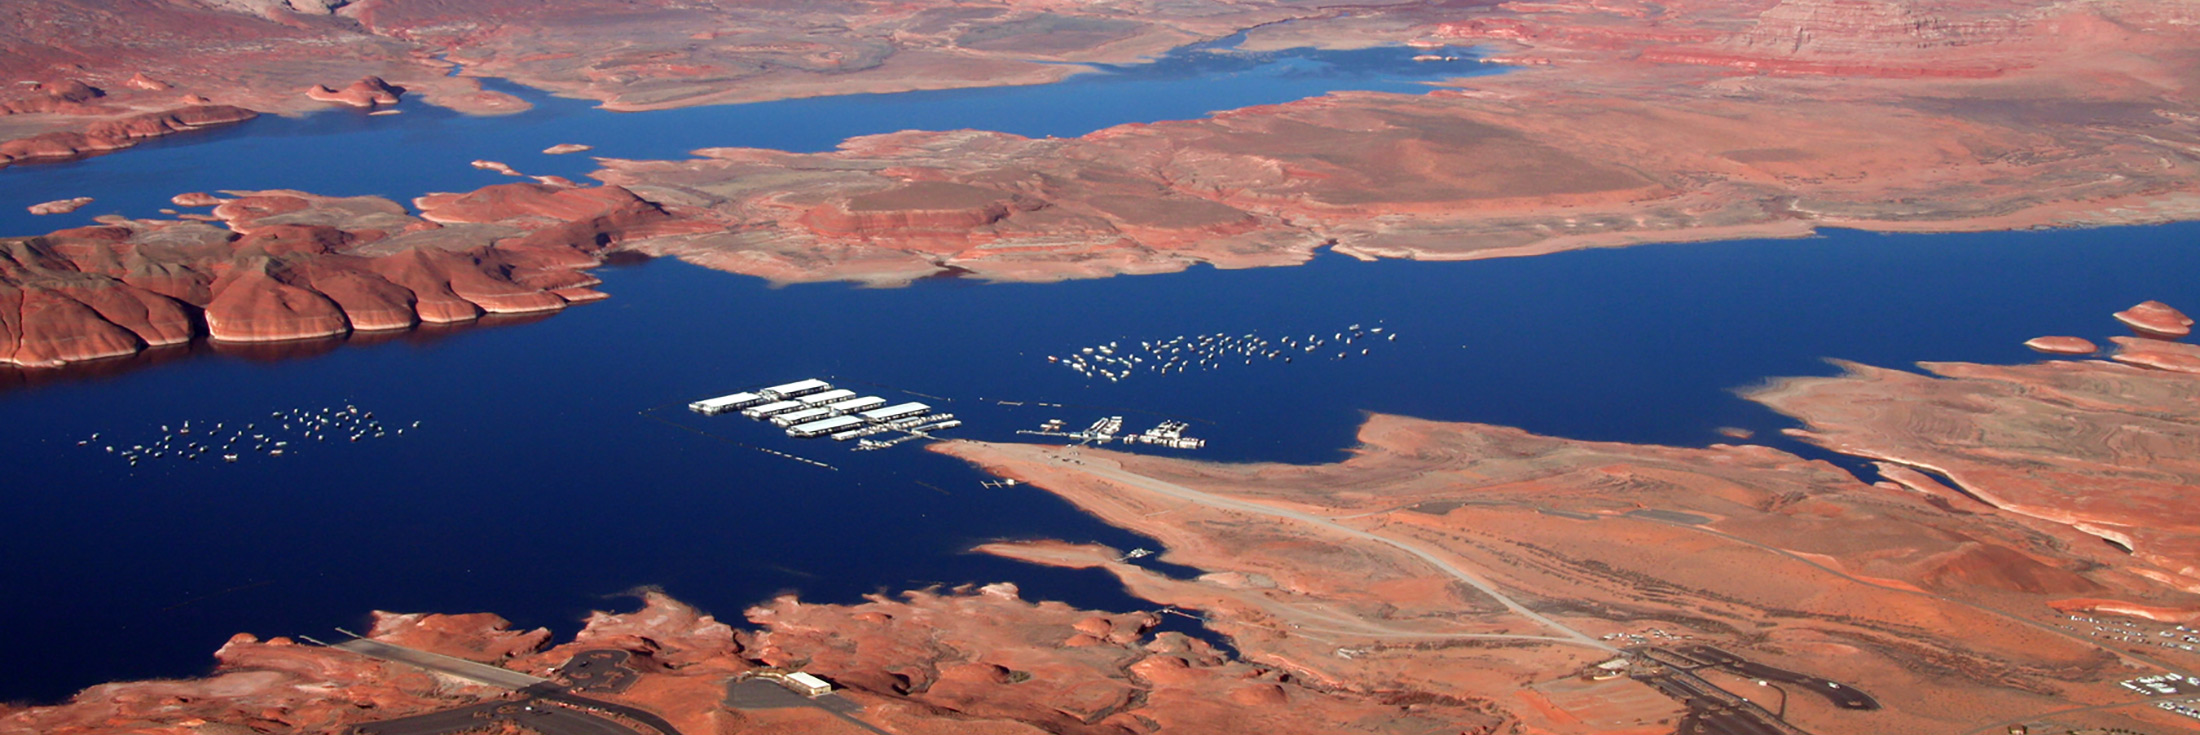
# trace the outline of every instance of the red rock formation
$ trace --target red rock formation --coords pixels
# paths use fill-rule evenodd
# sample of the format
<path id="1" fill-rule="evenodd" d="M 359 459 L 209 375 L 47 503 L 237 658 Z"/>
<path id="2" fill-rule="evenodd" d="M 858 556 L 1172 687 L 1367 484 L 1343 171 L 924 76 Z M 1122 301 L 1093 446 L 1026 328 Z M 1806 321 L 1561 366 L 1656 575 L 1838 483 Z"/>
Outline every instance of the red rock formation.
<path id="1" fill-rule="evenodd" d="M 2123 337 L 2112 337 L 2111 341 L 2118 345 L 2118 350 L 2109 358 L 2115 361 L 2147 368 L 2186 373 L 2200 373 L 2200 346 L 2162 341 L 2158 339 Z"/>
<path id="2" fill-rule="evenodd" d="M 104 91 L 90 86 L 79 80 L 69 79 L 55 84 L 32 84 L 28 90 L 33 93 L 26 97 L 0 102 L 0 115 L 47 113 L 72 114 L 90 114 L 98 112 L 97 108 L 86 103 L 104 96 Z"/>
<path id="3" fill-rule="evenodd" d="M 2178 310 L 2160 302 L 2150 300 L 2114 314 L 2115 318 L 2140 336 L 2161 339 L 2180 339 L 2190 334 L 2194 321 Z"/>
<path id="4" fill-rule="evenodd" d="M 205 219 L 221 224 L 106 219 L 103 226 L 58 231 L 39 238 L 0 240 L 0 286 L 7 289 L 0 307 L 0 362 L 43 367 L 127 354 L 149 345 L 176 344 L 201 333 L 222 342 L 273 342 L 473 320 L 484 314 L 542 313 L 605 297 L 595 279 L 575 271 L 594 266 L 603 248 L 634 238 L 694 231 L 693 225 L 672 222 L 662 210 L 618 187 L 583 189 L 514 184 L 439 198 L 432 210 L 454 223 L 449 227 L 411 216 L 399 204 L 375 197 L 332 198 L 292 191 L 242 192 L 232 199 L 180 197 L 201 204 L 220 201 Z"/>
<path id="5" fill-rule="evenodd" d="M 261 639 L 240 633 L 219 649 L 214 675 L 198 679 L 118 683 L 95 686 L 60 705 L 10 709 L 0 706 L 0 732 L 45 735 L 86 735 L 115 732 L 221 735 L 267 732 L 341 732 L 350 724 L 422 713 L 476 701 L 492 693 L 471 685 L 441 681 L 421 670 L 382 662 L 330 648 L 298 644 L 284 638 Z"/>
<path id="6" fill-rule="evenodd" d="M 173 89 L 174 85 L 148 76 L 142 72 L 137 72 L 125 81 L 125 85 L 135 89 L 150 91 L 162 91 Z"/>
<path id="7" fill-rule="evenodd" d="M 171 198 L 171 202 L 177 206 L 190 207 L 207 207 L 219 205 L 229 201 L 204 192 L 188 192 L 175 195 Z"/>
<path id="8" fill-rule="evenodd" d="M 1747 397 L 1805 421 L 1811 429 L 1793 434 L 1832 450 L 1937 471 L 1965 494 L 1996 508 L 2092 535 L 2132 551 L 2119 566 L 2169 589 L 2200 594 L 2200 513 L 2182 499 L 2200 482 L 2200 424 L 2191 416 L 2200 402 L 2200 346 L 2146 338 L 2115 337 L 2114 361 L 2054 361 L 2012 367 L 1930 362 L 1923 366 L 1940 378 L 1851 364 L 1843 377 L 1783 379 Z M 2176 325 L 2160 309 L 2139 309 L 2144 324 Z M 2199 605 L 2187 617 L 2200 618 Z"/>
<path id="9" fill-rule="evenodd" d="M 553 155 L 560 155 L 587 151 L 592 149 L 592 146 L 583 144 L 567 143 L 550 146 L 542 151 L 544 154 Z"/>
<path id="10" fill-rule="evenodd" d="M 307 90 L 306 97 L 317 101 L 337 103 L 362 108 L 369 108 L 398 104 L 405 89 L 390 84 L 379 77 L 368 75 L 341 90 L 333 90 L 323 85 L 315 85 Z"/>
<path id="11" fill-rule="evenodd" d="M 1061 496 L 1086 511 L 1157 542 L 1168 562 L 1200 569 L 1198 576 L 1169 576 L 1124 561 L 1117 550 L 1052 543 L 991 543 L 980 550 L 1038 563 L 1106 569 L 1144 600 L 1199 610 L 1209 629 L 1228 635 L 1245 658 L 1288 666 L 1295 680 L 1354 690 L 1376 679 L 1405 691 L 1438 691 L 1486 702 L 1522 733 L 1670 732 L 1671 710 L 1620 708 L 1618 690 L 1557 705 L 1555 683 L 1606 654 L 1582 642 L 1658 630 L 1869 690 L 1885 708 L 1864 718 L 1825 716 L 1809 722 L 1813 733 L 1960 731 L 2007 718 L 2006 714 L 2121 701 L 2119 651 L 2055 629 L 2046 601 L 2076 596 L 2169 607 L 2200 601 L 2115 565 L 2127 557 L 2076 532 L 2002 513 L 1957 495 L 1962 506 L 1901 487 L 1867 485 L 1839 467 L 1761 446 L 1665 447 L 1569 440 L 1509 428 L 1370 415 L 1348 459 L 1323 465 L 1213 463 L 1082 448 L 952 441 L 930 447 Z M 1520 636 L 1503 654 L 1470 654 L 1480 636 Z"/>
<path id="12" fill-rule="evenodd" d="M 0 164 L 33 159 L 61 159 L 126 148 L 145 139 L 198 129 L 240 122 L 254 118 L 257 113 L 242 108 L 219 105 L 199 105 L 159 112 L 142 114 L 96 123 L 78 132 L 55 132 L 0 142 Z"/>
<path id="13" fill-rule="evenodd" d="M 216 295 L 205 307 L 204 315 L 210 336 L 217 340 L 248 342 L 320 338 L 344 334 L 350 328 L 341 307 L 323 293 L 282 282 L 273 271 L 277 266 L 266 258 L 236 264 L 210 287 Z"/>
<path id="14" fill-rule="evenodd" d="M 475 168 L 497 172 L 507 176 L 518 177 L 524 175 L 505 163 L 487 160 L 475 160 L 470 163 Z"/>
<path id="15" fill-rule="evenodd" d="M 71 213 L 94 201 L 93 197 L 77 197 L 69 199 L 57 200 L 30 205 L 27 209 L 30 214 L 37 215 L 46 215 Z"/>
<path id="16" fill-rule="evenodd" d="M 2088 355 L 2098 351 L 2098 346 L 2091 341 L 2082 338 L 2065 336 L 2044 336 L 2025 341 L 2025 346 L 2036 351 L 2049 354 L 2078 355 Z"/>

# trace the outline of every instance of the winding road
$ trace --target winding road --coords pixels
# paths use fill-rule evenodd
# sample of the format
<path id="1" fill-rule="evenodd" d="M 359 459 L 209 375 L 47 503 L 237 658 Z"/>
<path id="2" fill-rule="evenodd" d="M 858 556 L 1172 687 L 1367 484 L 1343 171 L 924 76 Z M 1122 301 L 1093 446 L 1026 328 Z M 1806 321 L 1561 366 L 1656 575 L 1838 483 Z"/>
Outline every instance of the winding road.
<path id="1" fill-rule="evenodd" d="M 1111 466 L 1090 463 L 1067 450 L 1044 450 L 1043 454 L 1052 460 L 1077 466 L 1081 472 L 1183 501 L 1207 507 L 1299 522 L 1352 538 L 1382 544 L 1410 554 L 1442 572 L 1472 587 L 1500 603 L 1512 613 L 1530 620 L 1558 634 L 1541 640 L 1583 646 L 1616 654 L 1622 653 L 1620 649 L 1531 609 L 1505 594 L 1494 585 L 1456 566 L 1434 553 L 1405 542 L 1345 525 L 1321 516 L 1211 494 Z"/>

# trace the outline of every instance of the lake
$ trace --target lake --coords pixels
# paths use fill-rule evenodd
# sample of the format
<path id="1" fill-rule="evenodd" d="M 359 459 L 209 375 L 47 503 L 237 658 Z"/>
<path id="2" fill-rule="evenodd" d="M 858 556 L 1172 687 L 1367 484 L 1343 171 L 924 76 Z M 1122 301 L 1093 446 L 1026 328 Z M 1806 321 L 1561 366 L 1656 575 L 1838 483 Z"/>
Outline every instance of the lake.
<path id="1" fill-rule="evenodd" d="M 1887 236 L 1838 230 L 1813 239 L 1651 246 L 1466 263 L 1360 262 L 1327 253 L 1304 267 L 1184 273 L 1034 285 L 931 279 L 897 290 L 822 284 L 781 287 L 666 260 L 599 269 L 611 299 L 544 318 L 357 340 L 237 349 L 198 347 L 61 373 L 0 373 L 0 466 L 7 469 L 0 583 L 17 602 L 0 610 L 0 655 L 39 663 L 0 673 L 0 697 L 50 701 L 102 680 L 201 674 L 229 634 L 314 635 L 359 624 L 369 610 L 488 612 L 569 634 L 589 608 L 632 606 L 621 594 L 651 584 L 724 617 L 778 593 L 835 603 L 922 586 L 1014 581 L 1030 596 L 1116 610 L 1144 607 L 1102 573 L 1043 569 L 966 552 L 993 538 L 1056 538 L 1132 547 L 1152 543 L 1099 523 L 1036 488 L 981 488 L 982 474 L 913 445 L 867 453 L 827 440 L 799 441 L 739 416 L 699 417 L 680 408 L 687 401 L 811 376 L 932 403 L 967 422 L 950 436 L 1007 440 L 1051 417 L 1077 425 L 1122 414 L 1133 431 L 1181 417 L 1207 448 L 1138 450 L 1215 460 L 1317 462 L 1342 459 L 1366 410 L 1501 424 L 1576 438 L 1705 445 L 1719 426 L 1749 427 L 1774 446 L 1823 457 L 1776 434 L 1789 422 L 1731 393 L 1772 376 L 1828 373 L 1825 356 L 1899 367 L 1919 360 L 2028 361 L 2022 340 L 2042 334 L 2110 335 L 2110 312 L 2147 298 L 2200 304 L 2198 224 L 2072 231 Z M 11 198 L 38 175 L 119 204 L 189 189 L 295 186 L 332 194 L 468 188 L 506 179 L 462 168 L 490 140 L 443 141 L 454 130 L 515 125 L 513 151 L 572 140 L 614 147 L 572 121 L 742 114 L 735 107 L 616 116 L 539 98 L 537 113 L 482 121 L 408 107 L 407 116 L 277 119 L 84 162 L 0 171 Z M 1263 360 L 1202 371 L 1095 381 L 1045 360 L 1090 346 L 1199 334 L 1332 335 L 1354 324 L 1396 334 L 1344 359 Z M 277 412 L 349 406 L 406 433 L 363 441 L 292 439 L 284 457 L 125 462 L 101 447 L 146 442 L 167 426 L 281 422 Z M 431 174 L 396 169 L 332 177 L 239 155 L 264 144 L 311 157 L 314 125 L 341 141 L 404 140 L 452 163 Z M 928 118 L 887 96 L 775 103 Z M 1095 74 L 1060 86 L 918 94 L 926 98 L 1029 94 L 1055 105 L 1066 88 L 1112 83 Z M 1293 76 L 1331 56 L 1302 54 L 1232 72 Z M 641 140 L 608 155 L 669 156 Z M 831 470 L 757 451 L 757 447 L 815 458 Z M 870 130 L 920 126 L 884 116 Z M 765 146 L 746 130 L 725 142 Z"/>

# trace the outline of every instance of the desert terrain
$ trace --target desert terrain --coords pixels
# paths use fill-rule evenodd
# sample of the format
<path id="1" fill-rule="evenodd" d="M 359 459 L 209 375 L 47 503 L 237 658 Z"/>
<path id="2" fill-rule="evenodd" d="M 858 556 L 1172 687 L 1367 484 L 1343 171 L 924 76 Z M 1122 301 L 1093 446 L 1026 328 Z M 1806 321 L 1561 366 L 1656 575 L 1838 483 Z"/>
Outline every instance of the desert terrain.
<path id="1" fill-rule="evenodd" d="M 1368 415 L 1350 459 L 1325 465 L 1211 463 L 1082 447 L 950 441 L 931 446 L 1160 542 L 1163 559 L 1198 574 L 1164 574 L 1118 549 L 1042 540 L 988 542 L 976 550 L 1037 564 L 1107 570 L 1151 609 L 1103 612 L 1023 599 L 1012 583 L 920 590 L 836 606 L 783 597 L 754 606 L 739 629 L 652 591 L 634 613 L 596 613 L 573 641 L 553 645 L 548 630 L 512 631 L 495 615 L 378 614 L 370 638 L 529 674 L 659 719 L 681 733 L 832 732 L 850 723 L 819 708 L 743 706 L 732 693 L 757 674 L 800 670 L 828 678 L 863 723 L 892 732 L 1340 732 L 1603 733 L 1630 732 L 1981 733 L 2021 724 L 2043 733 L 2119 726 L 2144 733 L 2181 726 L 2191 691 L 2135 691 L 2131 682 L 2200 670 L 2188 624 L 2200 619 L 2189 522 L 2178 501 L 2200 480 L 2191 464 L 2200 370 L 2150 357 L 2194 351 L 2169 335 L 2190 325 L 2178 310 L 2152 301 L 2117 316 L 2134 325 L 2110 359 L 2057 358 L 2022 366 L 1927 364 L 1934 376 L 1851 364 L 1845 376 L 1776 380 L 1746 396 L 1807 421 L 1795 435 L 1877 465 L 1869 473 L 1751 443 L 1682 447 L 1579 441 L 1497 426 Z M 0 713 L 0 732 L 311 732 L 507 702 L 543 705 L 538 694 L 470 683 L 331 648 L 241 634 L 222 649 L 211 678 L 101 685 L 66 703 Z M 1194 617 L 1229 646 L 1158 629 L 1166 615 Z M 621 656 L 617 676 L 565 669 L 583 654 Z"/>
<path id="2" fill-rule="evenodd" d="M 701 147 L 690 160 L 603 160 L 596 175 L 681 225 L 605 245 L 783 282 L 834 280 L 890 285 L 940 273 L 1017 282 L 1305 262 L 1320 247 L 1365 258 L 1467 259 L 1655 242 L 1806 235 L 1818 227 L 1942 231 L 2155 223 L 2193 217 L 2200 114 L 2192 94 L 2200 10 L 2173 0 L 1996 3 L 1791 0 L 1755 3 L 1266 4 L 1209 3 L 969 6 L 565 3 L 482 12 L 474 5 L 395 0 L 337 3 L 153 2 L 120 7 L 42 0 L 21 5 L 0 65 L 21 81 L 0 122 L 0 155 L 41 158 L 117 150 L 138 139 L 267 114 L 418 99 L 476 113 L 512 109 L 468 75 L 491 75 L 628 110 L 844 93 L 1050 82 L 1078 69 L 1060 62 L 1131 62 L 1188 42 L 1245 32 L 1244 48 L 1480 45 L 1512 71 L 1439 84 L 1426 94 L 1342 93 L 1185 120 L 1116 126 L 1072 139 L 1035 139 L 983 131 L 917 131 L 861 137 L 825 154 Z M 84 317 L 98 307 L 27 310 L 19 290 L 56 274 L 22 266 L 0 274 L 13 302 L 7 320 L 85 348 L 23 347 L 21 326 L 0 337 L 0 361 L 48 366 L 166 343 L 170 334 Z M 187 314 L 193 334 L 224 339 L 192 300 L 147 306 Z M 12 246 L 47 266 L 69 231 Z M 229 267 L 211 250 L 187 266 L 203 272 Z M 292 329 L 294 338 L 359 327 Z"/>

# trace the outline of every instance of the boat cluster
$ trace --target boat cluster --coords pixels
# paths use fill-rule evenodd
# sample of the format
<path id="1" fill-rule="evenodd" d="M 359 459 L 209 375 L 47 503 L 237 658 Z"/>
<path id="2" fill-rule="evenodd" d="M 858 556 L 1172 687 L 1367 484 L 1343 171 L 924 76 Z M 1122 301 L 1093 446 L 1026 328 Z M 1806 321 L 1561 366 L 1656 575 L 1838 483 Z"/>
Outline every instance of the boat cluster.
<path id="1" fill-rule="evenodd" d="M 1255 333 L 1236 335 L 1221 333 L 1177 336 L 1155 341 L 1139 341 L 1133 344 L 1118 340 L 1083 348 L 1060 356 L 1050 355 L 1046 359 L 1090 378 L 1117 382 L 1139 371 L 1161 374 L 1182 373 L 1191 370 L 1214 370 L 1232 364 L 1250 365 L 1257 361 L 1292 362 L 1300 358 L 1343 360 L 1356 355 L 1368 355 L 1375 345 L 1397 340 L 1396 334 L 1381 326 L 1365 327 L 1356 323 L 1322 338 L 1319 334 L 1293 335 L 1271 339 Z"/>
<path id="2" fill-rule="evenodd" d="M 177 425 L 160 425 L 158 436 L 143 443 L 124 444 L 95 433 L 75 444 L 96 449 L 128 462 L 133 467 L 147 461 L 216 459 L 233 463 L 248 455 L 279 457 L 294 450 L 292 443 L 339 441 L 358 442 L 372 439 L 403 435 L 408 428 L 418 429 L 420 422 L 414 421 L 407 426 L 386 425 L 371 412 L 349 404 L 339 407 L 272 411 L 267 419 L 248 422 L 195 422 L 187 420 Z"/>

